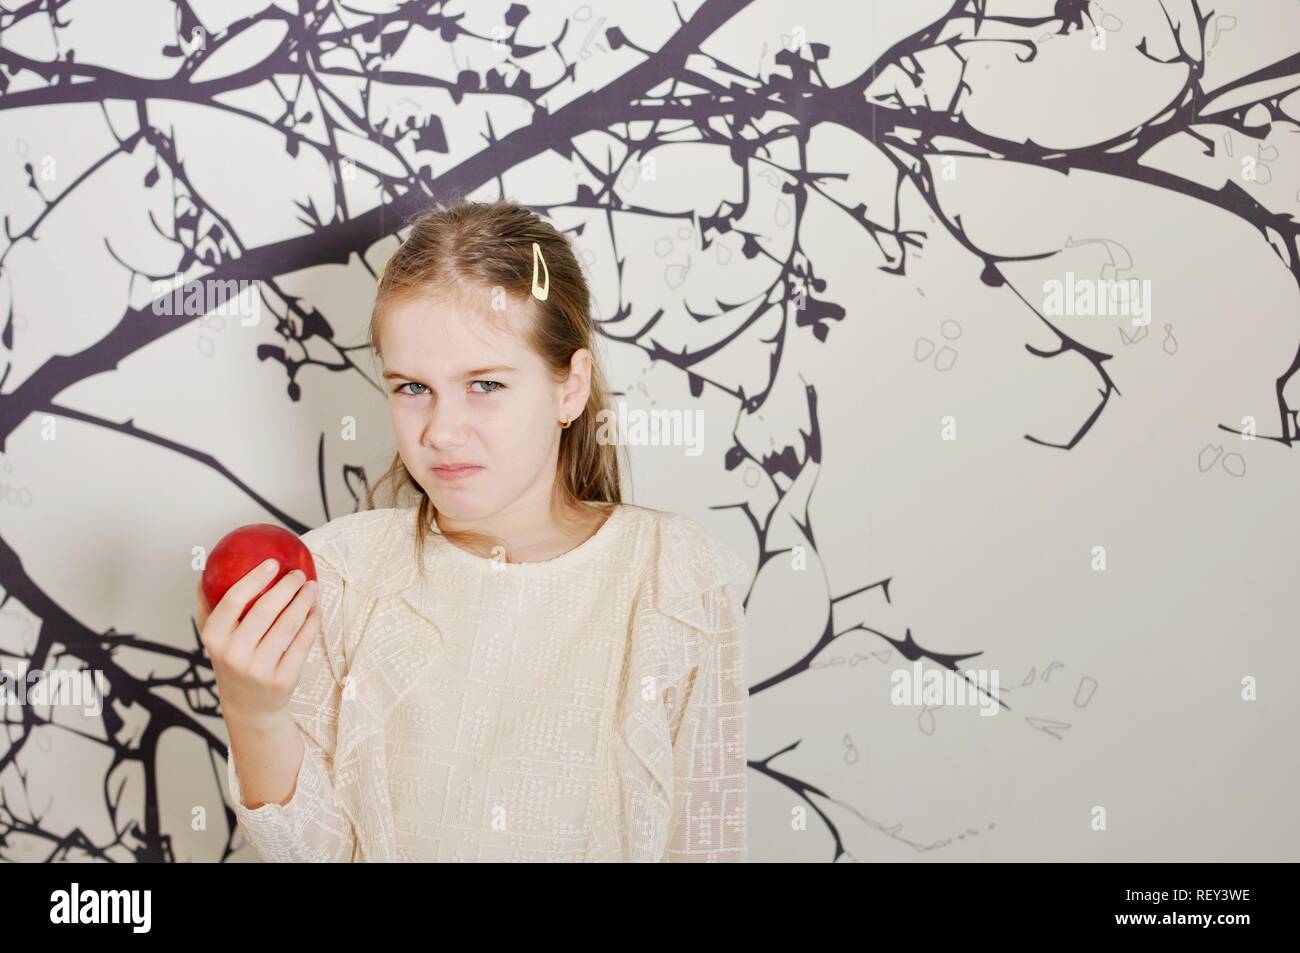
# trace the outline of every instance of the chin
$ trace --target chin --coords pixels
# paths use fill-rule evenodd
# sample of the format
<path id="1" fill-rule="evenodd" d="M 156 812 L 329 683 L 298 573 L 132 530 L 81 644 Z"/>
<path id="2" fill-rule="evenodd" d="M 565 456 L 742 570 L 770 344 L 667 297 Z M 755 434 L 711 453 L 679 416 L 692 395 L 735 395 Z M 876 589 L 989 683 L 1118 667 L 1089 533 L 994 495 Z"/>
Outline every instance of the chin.
<path id="1" fill-rule="evenodd" d="M 481 518 L 491 513 L 491 508 L 480 501 L 468 499 L 463 495 L 445 492 L 440 490 L 432 491 L 425 489 L 429 497 L 438 512 L 452 519 L 460 521 L 469 521 Z"/>

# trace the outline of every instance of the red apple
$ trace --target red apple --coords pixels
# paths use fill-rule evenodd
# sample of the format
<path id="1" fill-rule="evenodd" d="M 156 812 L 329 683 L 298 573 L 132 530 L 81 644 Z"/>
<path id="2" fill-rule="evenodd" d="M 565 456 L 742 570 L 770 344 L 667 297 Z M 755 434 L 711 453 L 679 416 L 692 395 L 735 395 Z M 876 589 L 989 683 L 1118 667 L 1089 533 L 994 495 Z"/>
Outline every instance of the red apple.
<path id="1" fill-rule="evenodd" d="M 241 526 L 222 537 L 213 548 L 207 559 L 201 583 L 209 607 L 214 608 L 230 587 L 265 560 L 275 558 L 279 564 L 278 573 L 242 609 L 239 616 L 241 622 L 250 606 L 286 574 L 295 569 L 301 569 L 310 581 L 317 578 L 313 560 L 309 550 L 295 534 L 275 524 L 258 523 Z"/>

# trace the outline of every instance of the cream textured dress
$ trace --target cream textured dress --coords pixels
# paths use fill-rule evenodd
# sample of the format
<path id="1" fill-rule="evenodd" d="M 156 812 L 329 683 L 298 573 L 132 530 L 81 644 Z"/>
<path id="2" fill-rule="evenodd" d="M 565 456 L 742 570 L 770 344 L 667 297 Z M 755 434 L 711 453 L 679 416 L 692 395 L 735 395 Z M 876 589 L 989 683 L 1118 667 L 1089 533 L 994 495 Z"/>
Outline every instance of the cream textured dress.
<path id="1" fill-rule="evenodd" d="M 622 503 L 590 539 L 554 559 L 517 565 L 477 556 L 450 543 L 434 526 L 421 577 L 414 555 L 415 507 L 369 510 L 340 517 L 303 535 L 318 572 L 323 625 L 290 703 L 304 735 L 305 756 L 289 803 L 246 808 L 229 748 L 226 773 L 237 820 L 259 855 L 266 861 L 650 861 L 745 861 L 747 795 L 744 594 L 750 576 L 743 562 L 689 517 Z"/>

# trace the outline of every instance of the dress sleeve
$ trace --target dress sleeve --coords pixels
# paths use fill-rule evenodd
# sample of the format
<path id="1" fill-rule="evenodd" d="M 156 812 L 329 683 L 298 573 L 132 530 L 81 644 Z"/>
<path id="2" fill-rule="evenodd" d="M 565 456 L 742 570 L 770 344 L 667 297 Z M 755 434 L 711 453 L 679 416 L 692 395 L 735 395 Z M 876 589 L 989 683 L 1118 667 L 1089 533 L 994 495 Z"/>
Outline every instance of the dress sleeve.
<path id="1" fill-rule="evenodd" d="M 358 839 L 334 787 L 333 760 L 346 666 L 341 645 L 345 627 L 346 574 L 336 550 L 321 541 L 321 527 L 301 537 L 312 554 L 317 574 L 322 629 L 305 661 L 300 680 L 290 700 L 290 709 L 303 736 L 304 754 L 290 801 L 283 805 L 268 803 L 253 810 L 245 805 L 232 751 L 227 749 L 227 779 L 238 825 L 242 827 L 258 855 L 266 862 L 345 862 L 353 859 Z"/>
<path id="2" fill-rule="evenodd" d="M 672 741 L 672 814 L 666 860 L 670 862 L 747 862 L 747 768 L 746 751 L 748 703 L 743 595 L 749 572 L 739 558 L 712 539 L 692 520 L 676 531 L 678 545 L 666 547 L 660 573 L 660 608 L 680 624 L 689 663 L 681 705 L 670 715 L 669 730 Z"/>

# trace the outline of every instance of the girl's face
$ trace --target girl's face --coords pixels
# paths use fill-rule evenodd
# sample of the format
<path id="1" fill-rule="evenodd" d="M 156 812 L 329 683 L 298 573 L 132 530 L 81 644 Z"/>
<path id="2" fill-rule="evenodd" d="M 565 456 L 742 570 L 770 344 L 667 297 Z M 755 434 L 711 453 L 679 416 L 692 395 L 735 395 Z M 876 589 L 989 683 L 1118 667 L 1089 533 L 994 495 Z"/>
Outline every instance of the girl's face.
<path id="1" fill-rule="evenodd" d="M 590 355 L 584 348 L 575 353 L 567 380 L 555 383 L 540 357 L 523 342 L 522 331 L 532 319 L 531 304 L 478 288 L 396 304 L 382 319 L 379 342 L 392 424 L 401 460 L 441 513 L 457 522 L 549 512 L 563 418 L 577 416 L 587 401 L 590 378 Z M 458 476 L 434 471 L 436 466 L 467 464 L 477 467 Z M 493 301 L 504 310 L 490 310 Z M 497 328 L 503 318 L 509 327 Z"/>

